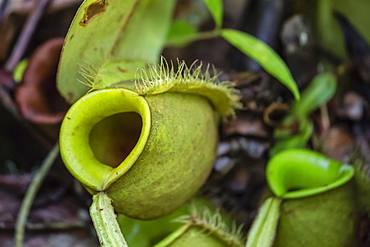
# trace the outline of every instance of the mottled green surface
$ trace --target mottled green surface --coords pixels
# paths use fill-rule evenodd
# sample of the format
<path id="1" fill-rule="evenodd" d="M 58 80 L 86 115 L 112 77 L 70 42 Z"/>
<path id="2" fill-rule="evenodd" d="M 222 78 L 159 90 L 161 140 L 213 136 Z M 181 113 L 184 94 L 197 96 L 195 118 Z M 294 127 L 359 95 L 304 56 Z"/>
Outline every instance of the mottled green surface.
<path id="1" fill-rule="evenodd" d="M 105 190 L 111 198 L 116 211 L 121 214 L 140 219 L 151 219 L 163 216 L 173 211 L 193 196 L 205 181 L 211 171 L 216 154 L 216 148 L 218 136 L 217 129 L 218 122 L 217 115 L 209 101 L 205 98 L 195 95 L 183 93 L 165 93 L 152 96 L 142 97 L 132 91 L 121 89 L 107 89 L 94 92 L 84 97 L 71 107 L 62 125 L 60 138 L 62 158 L 70 172 L 93 193 Z M 121 124 L 123 132 L 129 132 L 136 131 L 137 127 L 130 128 L 129 124 L 141 124 L 128 115 L 128 123 L 122 123 L 122 117 L 111 117 L 124 112 L 134 112 L 140 115 L 142 119 L 141 133 L 138 141 L 127 157 L 121 156 L 123 161 L 115 166 L 110 162 L 112 157 L 104 157 L 104 155 L 112 156 L 121 149 L 128 143 L 132 144 L 132 140 L 124 133 L 120 133 L 117 128 Z M 107 118 L 111 119 L 106 123 L 101 122 Z M 120 159 L 115 156 L 113 163 Z M 118 130 L 112 132 L 111 126 Z M 118 125 L 113 122 L 115 120 L 119 121 Z"/>
<path id="2" fill-rule="evenodd" d="M 338 161 L 330 159 L 319 153 L 310 150 L 300 149 L 291 149 L 280 153 L 276 155 L 269 161 L 266 171 L 266 177 L 270 188 L 275 195 L 284 199 L 280 207 L 280 218 L 276 234 L 274 246 L 279 247 L 290 247 L 297 246 L 314 247 L 318 246 L 325 247 L 333 247 L 356 246 L 357 220 L 357 206 L 352 178 L 354 174 L 354 170 L 352 166 L 344 164 Z"/>
<path id="3" fill-rule="evenodd" d="M 369 164 L 370 159 L 368 158 L 367 154 L 363 157 L 361 157 L 359 152 L 357 151 L 354 156 L 358 156 L 359 157 L 354 157 L 352 162 L 355 169 L 355 174 L 354 179 L 356 186 L 356 194 L 359 205 L 361 212 L 365 212 L 369 217 L 370 215 L 370 162 Z"/>
<path id="4" fill-rule="evenodd" d="M 281 214 L 274 247 L 295 247 L 299 246 L 310 247 L 354 247 L 358 246 L 356 242 L 356 236 L 358 232 L 357 225 L 356 206 L 352 184 L 350 183 L 333 190 L 313 196 L 297 199 L 284 201 L 281 206 Z"/>
<path id="5" fill-rule="evenodd" d="M 152 121 L 150 136 L 143 151 L 132 168 L 117 181 L 108 188 L 107 192 L 113 200 L 113 204 L 118 212 L 135 218 L 148 219 L 160 217 L 173 211 L 192 196 L 205 181 L 211 170 L 215 157 L 217 138 L 217 122 L 212 107 L 205 98 L 189 94 L 165 93 L 146 97 L 151 109 Z"/>

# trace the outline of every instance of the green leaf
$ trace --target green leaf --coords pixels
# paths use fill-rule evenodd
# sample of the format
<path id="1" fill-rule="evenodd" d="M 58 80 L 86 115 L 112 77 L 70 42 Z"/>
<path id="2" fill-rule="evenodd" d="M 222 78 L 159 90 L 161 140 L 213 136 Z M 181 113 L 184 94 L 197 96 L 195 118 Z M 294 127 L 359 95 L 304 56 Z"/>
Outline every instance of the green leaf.
<path id="1" fill-rule="evenodd" d="M 120 75 L 116 82 L 126 79 L 132 79 L 135 75 L 136 70 L 139 65 L 144 66 L 149 62 L 153 62 L 158 59 L 163 48 L 170 26 L 175 0 L 85 0 L 80 7 L 73 21 L 66 37 L 61 59 L 57 78 L 58 88 L 61 93 L 71 104 L 87 92 L 89 87 L 80 82 L 87 84 L 92 82 L 88 80 L 94 77 L 96 72 L 111 62 L 125 65 L 124 67 L 117 66 L 113 73 Z M 126 65 L 132 61 L 136 66 Z M 104 84 L 113 84 L 115 81 L 111 81 Z M 84 77 L 81 72 L 85 73 Z"/>
<path id="2" fill-rule="evenodd" d="M 209 201 L 203 198 L 196 197 L 191 199 L 191 201 L 183 205 L 173 213 L 164 217 L 154 220 L 139 220 L 127 217 L 128 216 L 118 215 L 118 222 L 121 227 L 121 230 L 125 237 L 129 246 L 133 247 L 138 246 L 167 246 L 166 238 L 168 240 L 170 235 L 174 236 L 180 234 L 178 230 L 184 223 L 178 220 L 186 215 L 190 215 L 193 209 L 202 210 L 208 208 L 214 211 L 216 210 L 215 206 Z M 231 224 L 232 220 L 223 215 L 223 218 L 228 225 Z"/>
<path id="3" fill-rule="evenodd" d="M 285 150 L 293 149 L 298 148 L 305 148 L 310 138 L 313 131 L 313 127 L 312 122 L 308 122 L 307 128 L 305 128 L 303 132 L 296 135 L 291 136 L 277 141 L 277 142 L 270 150 L 270 156 L 273 156 Z"/>
<path id="4" fill-rule="evenodd" d="M 346 16 L 355 29 L 356 29 L 367 42 L 370 43 L 370 34 L 369 30 L 370 15 L 367 13 L 370 8 L 370 1 L 366 0 L 358 0 L 354 1 L 342 0 L 331 0 L 327 1 L 318 1 L 310 7 L 312 11 L 307 11 L 309 17 L 311 22 L 314 26 L 314 37 L 320 47 L 334 55 L 342 59 L 348 56 L 346 52 L 343 31 L 338 22 L 333 15 L 333 10 L 337 11 Z"/>
<path id="5" fill-rule="evenodd" d="M 154 220 L 148 221 L 144 221 L 131 218 L 122 215 L 118 215 L 118 221 L 121 227 L 121 230 L 125 237 L 129 246 L 151 246 L 160 239 L 181 227 L 183 223 L 174 222 L 175 219 L 186 214 L 190 213 L 187 206 L 184 206 L 179 209 L 173 213 L 167 216 Z"/>
<path id="6" fill-rule="evenodd" d="M 301 96 L 301 100 L 294 103 L 291 112 L 284 120 L 282 124 L 283 127 L 276 129 L 274 135 L 277 141 L 273 148 L 270 151 L 270 155 L 274 155 L 286 149 L 299 148 L 303 148 L 305 147 L 313 132 L 313 123 L 309 119 L 309 115 L 320 106 L 330 100 L 334 94 L 336 89 L 336 77 L 331 73 L 325 73 L 316 76 L 309 85 L 303 92 Z M 295 120 L 300 126 L 298 135 L 293 135 L 292 130 L 289 129 L 289 126 L 293 125 Z"/>
<path id="7" fill-rule="evenodd" d="M 323 104 L 330 100 L 333 96 L 335 92 L 336 88 L 336 80 L 335 76 L 331 73 L 324 73 L 316 76 L 306 89 L 304 91 L 301 96 L 301 100 L 296 103 L 293 108 L 292 113 L 300 116 L 304 115 L 308 115 L 311 113 Z"/>
<path id="8" fill-rule="evenodd" d="M 295 148 L 302 148 L 306 147 L 307 143 L 311 137 L 314 128 L 312 121 L 309 120 L 307 116 L 302 116 L 298 119 L 300 126 L 299 132 L 295 135 L 288 133 L 282 127 L 282 130 L 277 129 L 274 134 L 277 139 L 276 143 L 270 150 L 270 156 L 273 156 L 282 151 Z M 296 116 L 290 114 L 284 121 L 288 121 L 291 119 L 295 119 Z"/>
<path id="9" fill-rule="evenodd" d="M 194 26 L 187 22 L 182 20 L 178 20 L 174 21 L 169 32 L 167 39 L 167 44 L 170 44 L 174 46 L 184 46 L 188 43 L 186 38 L 194 35 L 197 33 L 197 29 Z"/>
<path id="10" fill-rule="evenodd" d="M 216 29 L 221 28 L 222 24 L 223 14 L 223 5 L 222 0 L 204 0 L 215 22 L 216 28 Z"/>
<path id="11" fill-rule="evenodd" d="M 25 70 L 27 68 L 29 60 L 28 58 L 27 58 L 20 61 L 17 66 L 13 72 L 13 77 L 14 81 L 18 83 L 19 82 L 21 81 Z"/>
<path id="12" fill-rule="evenodd" d="M 252 36 L 246 33 L 235 30 L 228 29 L 224 29 L 221 34 L 227 41 L 248 56 L 260 63 L 263 68 L 269 73 L 276 78 L 288 88 L 293 94 L 296 100 L 300 100 L 300 95 L 296 84 L 289 70 L 283 60 L 279 56 L 273 49 L 263 42 Z"/>

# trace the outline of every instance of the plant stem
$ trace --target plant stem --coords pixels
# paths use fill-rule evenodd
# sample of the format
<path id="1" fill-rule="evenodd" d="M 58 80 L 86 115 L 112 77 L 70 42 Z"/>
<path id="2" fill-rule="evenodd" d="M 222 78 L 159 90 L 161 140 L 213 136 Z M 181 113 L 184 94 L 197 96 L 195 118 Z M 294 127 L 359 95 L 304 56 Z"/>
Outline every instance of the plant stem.
<path id="1" fill-rule="evenodd" d="M 15 238 L 15 247 L 22 247 L 23 245 L 24 236 L 27 218 L 31 207 L 38 190 L 42 183 L 46 175 L 50 169 L 55 160 L 59 153 L 59 146 L 60 145 L 56 144 L 44 160 L 40 168 L 35 175 L 30 185 L 29 186 L 25 196 L 22 202 L 16 225 Z"/>
<path id="2" fill-rule="evenodd" d="M 179 43 L 188 43 L 196 41 L 201 40 L 209 39 L 219 37 L 221 34 L 221 30 L 219 29 L 215 29 L 215 30 L 197 33 L 195 34 L 184 36 L 174 39 L 169 42 L 166 43 L 166 47 L 171 46 L 175 46 Z"/>
<path id="3" fill-rule="evenodd" d="M 114 209 L 111 203 L 111 200 L 108 195 L 103 192 L 94 195 L 92 204 L 90 208 L 90 215 L 91 217 L 100 242 L 101 246 L 112 247 L 128 247 L 117 221 L 117 217 L 115 213 L 114 214 Z"/>
<path id="4" fill-rule="evenodd" d="M 279 197 L 275 197 L 273 198 L 269 198 L 265 201 L 260 209 L 258 214 L 252 225 L 252 226 L 248 234 L 247 239 L 246 247 L 271 247 L 274 241 L 279 217 L 280 205 L 282 201 Z"/>
<path id="5" fill-rule="evenodd" d="M 46 8 L 48 7 L 50 0 L 39 0 L 34 2 L 35 9 L 30 13 L 18 39 L 16 43 L 9 59 L 5 65 L 5 69 L 12 72 L 14 70 L 24 54 L 25 51 L 33 33 Z"/>

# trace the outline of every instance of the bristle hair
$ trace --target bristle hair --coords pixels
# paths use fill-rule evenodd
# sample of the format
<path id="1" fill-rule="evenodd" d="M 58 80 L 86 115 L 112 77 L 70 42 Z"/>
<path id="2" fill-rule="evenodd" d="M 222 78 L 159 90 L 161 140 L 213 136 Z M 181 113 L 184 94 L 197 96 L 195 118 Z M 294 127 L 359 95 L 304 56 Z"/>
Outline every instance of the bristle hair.
<path id="1" fill-rule="evenodd" d="M 232 222 L 230 226 L 226 224 L 219 210 L 213 212 L 209 209 L 205 207 L 201 210 L 194 205 L 191 205 L 191 215 L 185 215 L 176 219 L 176 222 L 180 222 L 183 223 L 197 226 L 204 230 L 207 234 L 211 234 L 215 236 L 230 247 L 244 247 L 244 238 L 242 230 L 243 226 L 242 225 L 238 227 L 235 222 Z"/>
<path id="2" fill-rule="evenodd" d="M 220 82 L 218 78 L 219 74 L 213 66 L 207 65 L 204 70 L 201 62 L 195 61 L 188 67 L 184 61 L 176 60 L 177 66 L 171 61 L 169 64 L 162 56 L 159 65 L 149 65 L 147 69 L 142 69 L 139 78 L 135 82 L 136 91 L 143 96 L 148 96 L 158 94 L 165 92 L 179 92 L 199 94 L 206 97 L 212 102 L 222 115 L 233 115 L 235 109 L 241 108 L 239 101 L 239 91 L 234 88 L 234 84 L 231 82 Z"/>

